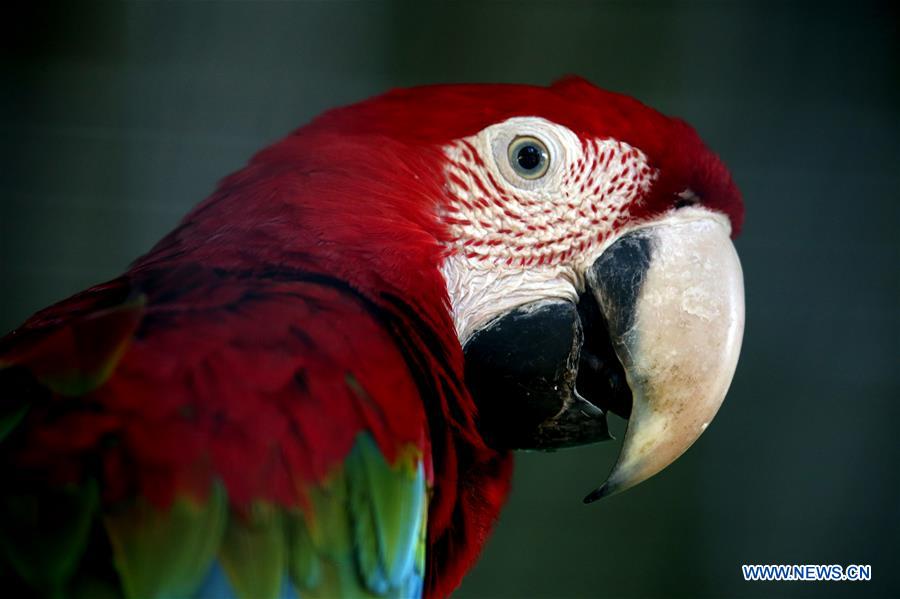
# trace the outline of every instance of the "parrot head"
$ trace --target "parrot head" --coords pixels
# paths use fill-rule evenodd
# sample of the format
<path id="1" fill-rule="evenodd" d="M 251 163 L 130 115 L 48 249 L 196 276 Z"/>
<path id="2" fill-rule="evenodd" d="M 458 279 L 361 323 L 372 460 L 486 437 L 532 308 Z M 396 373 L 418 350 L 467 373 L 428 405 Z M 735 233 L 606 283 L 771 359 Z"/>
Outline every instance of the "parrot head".
<path id="1" fill-rule="evenodd" d="M 744 322 L 742 273 L 732 240 L 742 224 L 742 199 L 727 170 L 686 123 L 573 77 L 547 87 L 519 85 L 444 85 L 398 90 L 324 114 L 262 152 L 234 174 L 123 275 L 45 309 L 0 342 L 0 422 L 1 458 L 12 476 L 0 490 L 0 542 L 8 559 L 0 567 L 50 595 L 106 584 L 114 564 L 126 595 L 186 595 L 193 589 L 272 597 L 298 586 L 302 594 L 420 595 L 446 596 L 472 565 L 509 492 L 512 449 L 550 450 L 608 440 L 608 413 L 629 419 L 620 455 L 608 478 L 586 501 L 627 489 L 667 467 L 703 433 L 720 407 L 736 367 Z"/>
<path id="2" fill-rule="evenodd" d="M 684 121 L 666 116 L 626 96 L 604 91 L 579 78 L 567 78 L 549 87 L 513 85 L 450 85 L 397 90 L 362 103 L 327 113 L 302 130 L 307 137 L 319 131 L 379 141 L 376 156 L 414 154 L 418 160 L 399 160 L 420 184 L 428 181 L 426 211 L 434 220 L 445 299 L 464 358 L 464 382 L 477 407 L 479 429 L 492 446 L 507 449 L 555 449 L 610 439 L 606 418 L 609 411 L 629 420 L 620 456 L 606 482 L 585 502 L 626 489 L 662 470 L 684 452 L 708 426 L 723 400 L 735 370 L 743 332 L 744 313 L 741 265 L 730 239 L 738 233 L 744 213 L 741 197 L 726 168 Z"/>

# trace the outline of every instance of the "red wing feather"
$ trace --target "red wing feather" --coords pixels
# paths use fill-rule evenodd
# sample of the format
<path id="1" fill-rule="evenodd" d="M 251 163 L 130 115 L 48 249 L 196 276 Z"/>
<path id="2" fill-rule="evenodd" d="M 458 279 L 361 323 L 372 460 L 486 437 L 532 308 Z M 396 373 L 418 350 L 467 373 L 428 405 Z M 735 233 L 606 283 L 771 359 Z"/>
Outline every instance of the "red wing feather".
<path id="1" fill-rule="evenodd" d="M 302 280 L 249 278 L 191 269 L 185 293 L 156 302 L 151 284 L 148 304 L 136 316 L 127 300 L 141 285 L 132 283 L 131 293 L 123 293 L 122 282 L 92 290 L 90 302 L 82 296 L 39 314 L 6 340 L 5 365 L 25 368 L 41 383 L 54 372 L 82 372 L 119 350 L 114 370 L 100 385 L 75 398 L 62 396 L 54 389 L 28 415 L 8 457 L 28 469 L 48 469 L 64 480 L 86 476 L 85 470 L 99 463 L 109 484 L 104 486 L 107 501 L 138 494 L 166 506 L 177 491 L 205 492 L 214 476 L 223 480 L 232 502 L 239 505 L 259 498 L 285 505 L 300 505 L 305 483 L 319 481 L 347 455 L 359 431 L 369 431 L 389 461 L 401 445 L 413 444 L 425 450 L 427 425 L 416 385 L 394 340 L 361 298 L 339 286 Z M 107 305 L 124 296 L 121 306 Z M 3 396 L 15 394 L 16 389 L 6 388 Z"/>

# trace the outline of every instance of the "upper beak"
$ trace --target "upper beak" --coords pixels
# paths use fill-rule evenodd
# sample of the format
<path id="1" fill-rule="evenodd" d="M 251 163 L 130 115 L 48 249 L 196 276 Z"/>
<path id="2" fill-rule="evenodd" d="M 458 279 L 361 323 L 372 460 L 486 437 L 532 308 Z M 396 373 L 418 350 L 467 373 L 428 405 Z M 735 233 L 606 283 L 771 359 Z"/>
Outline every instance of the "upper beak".
<path id="1" fill-rule="evenodd" d="M 604 484 L 585 498 L 587 503 L 631 487 L 665 468 L 687 450 L 709 425 L 723 401 L 736 367 L 744 326 L 744 293 L 741 265 L 730 238 L 730 228 L 726 218 L 701 208 L 684 208 L 664 220 L 626 234 L 608 248 L 588 271 L 588 285 L 605 319 L 615 353 L 622 364 L 632 396 L 631 414 L 619 459 Z"/>

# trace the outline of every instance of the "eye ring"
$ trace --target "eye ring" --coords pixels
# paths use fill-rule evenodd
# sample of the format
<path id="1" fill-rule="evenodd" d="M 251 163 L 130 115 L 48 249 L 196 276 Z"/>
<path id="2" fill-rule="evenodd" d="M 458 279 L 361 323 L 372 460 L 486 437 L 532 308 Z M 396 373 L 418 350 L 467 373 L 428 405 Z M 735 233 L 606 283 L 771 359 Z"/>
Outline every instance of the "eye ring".
<path id="1" fill-rule="evenodd" d="M 535 180 L 544 176 L 550 168 L 551 156 L 546 144 L 536 137 L 530 136 L 517 136 L 510 142 L 507 152 L 507 157 L 511 168 L 517 175 L 527 180 Z"/>

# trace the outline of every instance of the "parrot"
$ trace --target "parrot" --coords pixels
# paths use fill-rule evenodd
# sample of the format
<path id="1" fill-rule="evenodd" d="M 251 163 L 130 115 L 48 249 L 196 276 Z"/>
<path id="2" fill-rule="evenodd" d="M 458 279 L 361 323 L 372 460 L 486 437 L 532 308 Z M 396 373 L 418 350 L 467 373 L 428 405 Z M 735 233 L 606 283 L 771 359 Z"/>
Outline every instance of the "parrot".
<path id="1" fill-rule="evenodd" d="M 728 169 L 687 122 L 570 75 L 547 86 L 479 83 L 397 88 L 352 105 L 330 109 L 251 158 L 123 274 L 37 312 L 0 340 L 0 578 L 3 596 L 273 599 L 335 597 L 448 597 L 477 559 L 510 492 L 514 450 L 549 451 L 610 440 L 609 414 L 628 420 L 619 455 L 608 477 L 584 502 L 624 491 L 669 466 L 705 431 L 727 393 L 737 363 L 744 327 L 744 282 L 733 240 L 743 224 L 743 199 Z"/>

